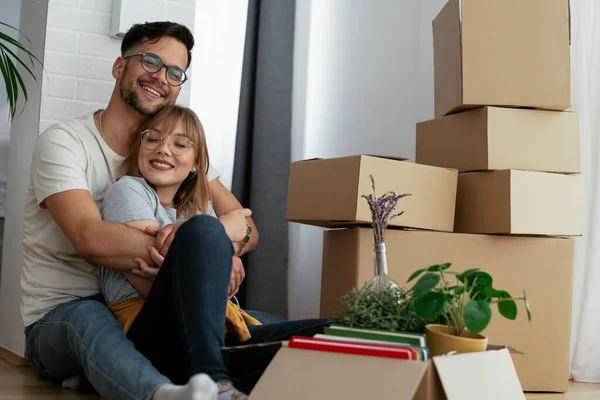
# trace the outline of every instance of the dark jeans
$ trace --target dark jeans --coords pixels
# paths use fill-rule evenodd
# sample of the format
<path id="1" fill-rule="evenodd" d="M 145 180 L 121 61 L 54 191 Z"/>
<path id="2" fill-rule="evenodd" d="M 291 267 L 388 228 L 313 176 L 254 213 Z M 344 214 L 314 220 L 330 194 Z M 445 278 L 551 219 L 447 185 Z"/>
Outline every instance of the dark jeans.
<path id="1" fill-rule="evenodd" d="M 230 369 L 234 382 L 242 382 L 241 389 L 249 392 L 276 351 L 277 346 L 241 351 L 221 351 L 221 345 L 235 346 L 240 343 L 232 338 L 223 338 L 227 292 L 231 271 L 232 246 L 218 220 L 205 216 L 198 216 L 185 223 L 179 230 L 144 306 L 126 338 L 121 327 L 99 296 L 74 300 L 59 306 L 26 329 L 26 356 L 36 373 L 42 378 L 58 382 L 75 375 L 85 375 L 94 388 L 105 398 L 134 400 L 149 399 L 157 387 L 172 380 L 183 384 L 192 373 L 206 372 L 214 379 L 228 378 Z M 326 319 L 295 321 L 284 321 L 261 313 L 249 312 L 267 324 L 250 328 L 252 337 L 246 344 L 285 340 L 294 335 L 311 335 L 322 331 L 331 321 Z"/>
<path id="2" fill-rule="evenodd" d="M 233 247 L 222 225 L 217 219 L 207 216 L 196 216 L 184 224 L 178 231 L 143 307 L 130 329 L 127 336 L 141 353 L 149 359 L 158 370 L 176 383 L 185 383 L 193 374 L 206 373 L 215 381 L 231 379 L 228 366 L 221 350 L 223 346 L 234 346 L 242 344 L 253 344 L 285 340 L 294 335 L 309 336 L 323 331 L 323 327 L 331 322 L 326 319 L 288 321 L 256 312 L 255 316 L 268 324 L 249 327 L 252 338 L 243 343 L 239 342 L 235 336 L 224 337 L 224 332 L 227 295 L 232 265 Z M 267 364 L 271 359 L 264 359 Z"/>

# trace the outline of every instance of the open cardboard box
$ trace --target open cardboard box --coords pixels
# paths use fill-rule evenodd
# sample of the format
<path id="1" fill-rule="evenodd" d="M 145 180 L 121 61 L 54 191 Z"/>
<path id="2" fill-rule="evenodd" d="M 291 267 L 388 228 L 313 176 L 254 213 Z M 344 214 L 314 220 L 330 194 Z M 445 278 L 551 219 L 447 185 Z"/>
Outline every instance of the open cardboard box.
<path id="1" fill-rule="evenodd" d="M 365 155 L 356 155 L 338 158 L 301 160 L 291 164 L 287 199 L 286 220 L 301 223 L 326 227 L 357 225 L 372 225 L 371 211 L 367 202 L 362 196 L 373 193 L 370 176 L 374 176 L 376 193 L 380 196 L 389 191 L 393 191 L 398 195 L 406 193 L 411 194 L 398 202 L 397 211 L 404 211 L 404 214 L 390 221 L 389 225 L 451 232 L 453 230 L 458 174 L 458 170 L 424 165 L 407 162 L 400 158 Z"/>
<path id="2" fill-rule="evenodd" d="M 250 394 L 251 400 L 303 400 L 307 399 L 320 400 L 340 399 L 351 400 L 380 399 L 409 400 L 517 400 L 525 398 L 511 358 L 511 353 L 519 352 L 506 346 L 488 346 L 488 351 L 435 357 L 427 362 L 401 360 L 378 357 L 345 354 L 288 348 L 285 341 Z"/>
<path id="3" fill-rule="evenodd" d="M 525 289 L 532 308 L 532 320 L 528 322 L 522 302 L 517 303 L 518 315 L 516 320 L 508 320 L 500 316 L 496 307 L 492 307 L 493 317 L 484 334 L 493 343 L 507 343 L 525 353 L 512 358 L 524 391 L 563 392 L 568 391 L 574 256 L 574 240 L 567 238 L 482 235 L 406 230 L 388 229 L 385 235 L 389 276 L 401 286 L 411 287 L 413 282 L 407 284 L 407 279 L 415 270 L 439 263 L 452 262 L 452 269 L 460 272 L 470 268 L 478 267 L 491 274 L 494 280 L 494 286 L 506 290 L 515 297 L 521 297 Z M 339 298 L 354 287 L 360 288 L 373 277 L 373 232 L 371 228 L 330 229 L 324 232 L 320 317 L 336 317 L 341 307 Z"/>

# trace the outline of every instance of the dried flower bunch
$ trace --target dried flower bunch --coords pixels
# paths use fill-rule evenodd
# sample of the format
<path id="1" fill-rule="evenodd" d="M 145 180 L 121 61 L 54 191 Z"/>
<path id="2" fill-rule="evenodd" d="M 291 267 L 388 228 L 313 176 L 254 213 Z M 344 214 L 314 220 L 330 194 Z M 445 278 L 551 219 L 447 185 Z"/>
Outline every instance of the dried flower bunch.
<path id="1" fill-rule="evenodd" d="M 403 194 L 397 195 L 394 191 L 389 191 L 378 198 L 375 191 L 375 182 L 373 176 L 370 175 L 372 185 L 373 193 L 368 195 L 361 195 L 368 201 L 372 216 L 373 226 L 375 245 L 384 243 L 384 234 L 389 222 L 390 221 L 404 213 L 404 210 L 398 213 L 394 213 L 398 202 L 402 197 L 410 196 L 410 194 Z"/>

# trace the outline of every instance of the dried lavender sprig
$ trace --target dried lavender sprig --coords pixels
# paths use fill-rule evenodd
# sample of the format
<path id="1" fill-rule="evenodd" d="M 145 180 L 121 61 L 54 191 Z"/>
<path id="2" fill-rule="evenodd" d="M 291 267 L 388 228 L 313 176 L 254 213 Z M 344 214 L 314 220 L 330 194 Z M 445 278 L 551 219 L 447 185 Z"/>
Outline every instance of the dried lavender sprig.
<path id="1" fill-rule="evenodd" d="M 392 214 L 396 209 L 397 204 L 400 199 L 411 194 L 406 194 L 396 195 L 394 191 L 389 191 L 379 198 L 376 196 L 374 176 L 370 175 L 372 185 L 373 193 L 368 195 L 362 195 L 361 197 L 365 198 L 371 211 L 372 217 L 372 222 L 375 244 L 380 244 L 384 242 L 384 235 L 388 225 L 389 221 L 403 214 L 404 211 Z"/>

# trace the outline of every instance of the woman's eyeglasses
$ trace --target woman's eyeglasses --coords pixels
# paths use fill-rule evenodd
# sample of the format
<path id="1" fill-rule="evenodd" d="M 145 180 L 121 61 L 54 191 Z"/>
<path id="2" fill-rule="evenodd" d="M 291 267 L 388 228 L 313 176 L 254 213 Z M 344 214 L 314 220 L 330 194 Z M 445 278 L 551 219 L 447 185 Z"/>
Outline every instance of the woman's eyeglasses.
<path id="1" fill-rule="evenodd" d="M 182 69 L 177 66 L 166 66 L 158 55 L 151 53 L 137 53 L 123 56 L 124 59 L 136 56 L 141 56 L 141 63 L 144 70 L 149 73 L 158 73 L 162 68 L 166 68 L 166 79 L 169 84 L 173 86 L 181 86 L 187 79 L 187 75 Z"/>
<path id="2" fill-rule="evenodd" d="M 193 145 L 193 142 L 183 134 L 172 134 L 165 137 L 159 132 L 152 130 L 146 130 L 141 133 L 141 146 L 148 150 L 154 150 L 160 147 L 164 139 L 168 138 L 169 142 L 168 143 L 170 149 L 175 156 L 181 156 L 187 153 Z"/>

